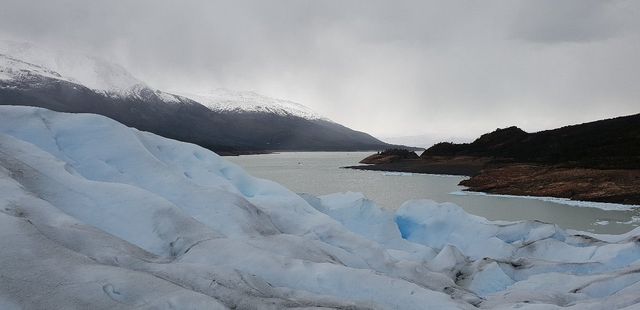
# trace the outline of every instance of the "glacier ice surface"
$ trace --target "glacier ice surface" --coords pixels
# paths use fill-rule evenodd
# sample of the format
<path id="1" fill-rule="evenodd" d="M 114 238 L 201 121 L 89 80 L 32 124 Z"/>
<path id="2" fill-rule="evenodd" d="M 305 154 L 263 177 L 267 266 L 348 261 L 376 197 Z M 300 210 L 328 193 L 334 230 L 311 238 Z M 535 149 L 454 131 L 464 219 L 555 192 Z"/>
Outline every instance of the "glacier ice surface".
<path id="1" fill-rule="evenodd" d="M 555 225 L 534 221 L 491 221 L 469 214 L 454 204 L 422 200 L 407 201 L 395 212 L 380 208 L 361 194 L 348 192 L 319 196 L 296 194 L 276 183 L 252 177 L 237 166 L 203 148 L 132 129 L 107 118 L 89 114 L 65 114 L 38 108 L 1 106 L 0 115 L 0 309 L 90 308 L 95 309 L 230 309 L 334 308 L 347 309 L 631 309 L 640 303 L 640 228 L 621 235 L 602 235 L 561 229 Z"/>

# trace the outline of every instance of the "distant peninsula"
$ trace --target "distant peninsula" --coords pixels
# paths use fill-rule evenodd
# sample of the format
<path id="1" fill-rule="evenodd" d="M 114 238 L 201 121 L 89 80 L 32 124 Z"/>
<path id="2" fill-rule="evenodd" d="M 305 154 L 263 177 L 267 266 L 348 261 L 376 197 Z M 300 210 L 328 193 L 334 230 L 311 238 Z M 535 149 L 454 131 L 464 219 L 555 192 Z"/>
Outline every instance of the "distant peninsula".
<path id="1" fill-rule="evenodd" d="M 496 194 L 558 197 L 579 200 L 640 205 L 640 114 L 631 115 L 532 133 L 528 133 L 515 126 L 496 130 L 481 136 L 473 142 L 458 144 L 446 142 L 438 143 L 425 150 L 420 156 L 396 156 L 402 151 L 382 152 L 370 156 L 361 161 L 364 165 L 347 167 L 355 169 L 440 174 L 464 175 L 471 177 L 459 183 L 468 190 Z"/>

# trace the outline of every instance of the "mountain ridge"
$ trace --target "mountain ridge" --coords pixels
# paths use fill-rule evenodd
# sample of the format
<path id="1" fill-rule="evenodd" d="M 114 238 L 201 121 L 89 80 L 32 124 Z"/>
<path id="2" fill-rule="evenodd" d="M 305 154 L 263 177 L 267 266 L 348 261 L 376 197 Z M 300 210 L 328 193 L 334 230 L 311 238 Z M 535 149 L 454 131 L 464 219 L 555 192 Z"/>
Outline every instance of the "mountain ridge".
<path id="1" fill-rule="evenodd" d="M 75 64 L 69 68 L 68 55 L 42 50 L 30 44 L 9 44 L 0 40 L 0 104 L 36 106 L 62 112 L 101 114 L 138 129 L 152 132 L 170 138 L 197 144 L 225 155 L 245 153 L 277 151 L 353 151 L 385 149 L 392 146 L 365 133 L 356 131 L 323 117 L 304 106 L 290 101 L 270 98 L 251 92 L 218 92 L 206 105 L 182 95 L 165 92 L 151 87 L 131 75 L 123 68 L 116 64 L 113 70 L 108 69 L 108 61 L 98 60 L 98 65 L 89 63 L 94 57 L 84 56 L 84 68 L 75 70 Z M 101 72 L 110 72 L 103 82 Z M 6 54 L 13 51 L 16 55 Z"/>

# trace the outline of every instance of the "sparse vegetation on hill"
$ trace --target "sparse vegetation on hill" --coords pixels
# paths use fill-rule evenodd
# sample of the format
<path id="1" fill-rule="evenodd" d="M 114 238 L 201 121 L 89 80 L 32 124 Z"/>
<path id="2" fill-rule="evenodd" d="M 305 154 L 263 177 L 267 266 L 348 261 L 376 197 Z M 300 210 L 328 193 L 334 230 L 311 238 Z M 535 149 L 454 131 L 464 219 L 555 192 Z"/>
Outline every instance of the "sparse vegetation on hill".
<path id="1" fill-rule="evenodd" d="M 403 159 L 418 159 L 419 157 L 415 152 L 407 149 L 395 148 L 391 148 L 377 153 L 380 155 L 387 156 L 398 156 Z"/>
<path id="2" fill-rule="evenodd" d="M 506 159 L 516 162 L 525 162 L 587 168 L 608 169 L 640 169 L 640 114 L 621 117 L 565 127 L 533 133 L 528 133 L 516 127 L 509 127 L 485 134 L 471 143 L 463 144 L 439 143 L 424 151 L 421 157 L 426 158 L 432 156 L 464 156 L 489 157 L 502 161 Z"/>
<path id="3" fill-rule="evenodd" d="M 395 162 L 402 160 L 419 160 L 420 158 L 415 152 L 407 149 L 395 148 L 391 148 L 377 153 L 370 156 L 360 161 L 360 163 L 369 164 L 377 164 Z"/>
<path id="4" fill-rule="evenodd" d="M 360 169 L 442 174 L 464 174 L 472 177 L 460 183 L 469 190 L 500 194 L 561 197 L 582 200 L 631 204 L 640 204 L 640 187 L 638 183 L 640 172 L 640 114 L 603 120 L 533 133 L 528 133 L 515 126 L 496 130 L 481 136 L 471 143 L 456 144 L 448 142 L 437 143 L 420 154 L 421 160 L 406 160 L 401 157 L 402 150 L 390 150 L 370 156 L 360 162 L 375 165 L 351 167 Z"/>

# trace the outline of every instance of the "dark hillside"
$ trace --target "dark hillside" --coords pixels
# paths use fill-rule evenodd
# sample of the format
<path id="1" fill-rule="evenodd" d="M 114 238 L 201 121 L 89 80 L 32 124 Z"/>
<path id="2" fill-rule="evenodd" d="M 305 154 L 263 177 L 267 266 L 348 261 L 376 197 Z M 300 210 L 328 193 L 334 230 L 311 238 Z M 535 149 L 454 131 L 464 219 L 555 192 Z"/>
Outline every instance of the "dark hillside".
<path id="1" fill-rule="evenodd" d="M 527 133 L 516 127 L 511 127 L 497 130 L 491 133 L 485 134 L 471 143 L 465 144 L 439 143 L 426 150 L 420 157 L 439 156 L 468 156 L 487 157 L 518 162 L 527 162 L 602 169 L 635 169 L 640 168 L 640 114 L 603 120 L 533 133 Z"/>

